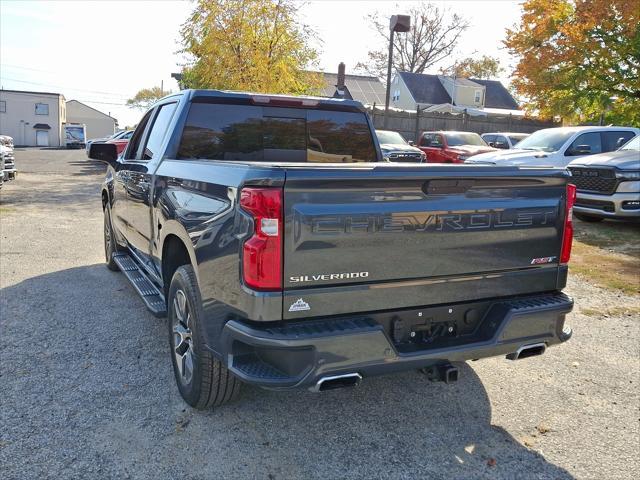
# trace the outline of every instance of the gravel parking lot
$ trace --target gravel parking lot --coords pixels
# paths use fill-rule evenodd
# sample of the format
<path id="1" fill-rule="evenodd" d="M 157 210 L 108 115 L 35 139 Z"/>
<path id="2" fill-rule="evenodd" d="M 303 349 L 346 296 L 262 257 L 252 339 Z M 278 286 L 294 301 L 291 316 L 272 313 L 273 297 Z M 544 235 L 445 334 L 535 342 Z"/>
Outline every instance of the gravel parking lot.
<path id="1" fill-rule="evenodd" d="M 454 385 L 433 384 L 417 372 L 367 379 L 360 388 L 315 394 L 306 391 L 279 393 L 245 387 L 238 403 L 207 412 L 193 411 L 182 402 L 174 382 L 164 321 L 149 314 L 124 277 L 103 266 L 102 221 L 99 192 L 104 165 L 87 161 L 84 151 L 16 150 L 17 180 L 5 185 L 0 193 L 0 398 L 2 425 L 0 433 L 0 475 L 3 479 L 60 478 L 212 479 L 229 478 L 282 479 L 299 478 L 562 479 L 566 478 L 617 479 L 636 478 L 639 470 L 640 348 L 639 295 L 608 289 L 572 275 L 568 291 L 576 300 L 576 308 L 569 318 L 575 336 L 566 344 L 548 351 L 545 355 L 517 362 L 497 358 L 461 365 L 461 380 Z M 631 235 L 639 232 L 636 225 L 615 226 Z"/>

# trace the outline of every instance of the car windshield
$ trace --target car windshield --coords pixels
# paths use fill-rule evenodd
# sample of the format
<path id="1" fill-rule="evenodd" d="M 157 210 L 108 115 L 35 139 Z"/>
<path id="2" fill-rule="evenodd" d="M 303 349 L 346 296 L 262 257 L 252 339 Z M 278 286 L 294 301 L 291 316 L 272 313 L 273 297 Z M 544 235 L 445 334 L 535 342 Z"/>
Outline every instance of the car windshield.
<path id="1" fill-rule="evenodd" d="M 544 130 L 540 130 L 532 134 L 518 144 L 518 149 L 533 150 L 539 150 L 547 152 L 553 152 L 558 151 L 567 140 L 572 136 L 574 132 L 570 130 L 556 129 L 546 129 Z"/>
<path id="2" fill-rule="evenodd" d="M 633 150 L 640 151 L 640 136 L 636 136 L 620 148 L 620 150 Z"/>
<path id="3" fill-rule="evenodd" d="M 528 137 L 528 135 L 510 135 L 508 136 L 513 146 L 517 145 L 520 142 Z"/>
<path id="4" fill-rule="evenodd" d="M 487 146 L 487 144 L 479 135 L 475 133 L 461 132 L 448 132 L 444 134 L 447 140 L 448 146 L 457 146 L 468 145 L 483 146 Z"/>
<path id="5" fill-rule="evenodd" d="M 377 130 L 376 135 L 380 144 L 407 144 L 407 141 L 399 133 L 391 131 L 381 131 Z"/>

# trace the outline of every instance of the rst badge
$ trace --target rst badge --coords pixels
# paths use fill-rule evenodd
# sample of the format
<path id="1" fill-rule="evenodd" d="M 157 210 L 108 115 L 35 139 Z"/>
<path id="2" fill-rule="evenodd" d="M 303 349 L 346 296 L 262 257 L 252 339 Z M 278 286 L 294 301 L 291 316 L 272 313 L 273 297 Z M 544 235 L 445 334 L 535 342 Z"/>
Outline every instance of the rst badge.
<path id="1" fill-rule="evenodd" d="M 552 263 L 556 261 L 557 260 L 557 256 L 550 256 L 552 257 L 547 257 L 533 258 L 530 263 L 531 265 L 544 264 Z"/>

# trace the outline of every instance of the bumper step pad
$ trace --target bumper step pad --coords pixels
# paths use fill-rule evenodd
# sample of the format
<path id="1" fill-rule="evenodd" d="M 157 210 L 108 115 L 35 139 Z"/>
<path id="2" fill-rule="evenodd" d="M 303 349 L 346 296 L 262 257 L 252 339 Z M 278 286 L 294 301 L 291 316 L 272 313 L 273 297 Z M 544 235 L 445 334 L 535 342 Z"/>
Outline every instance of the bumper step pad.
<path id="1" fill-rule="evenodd" d="M 157 317 L 163 317 L 167 315 L 165 300 L 162 294 L 155 285 L 151 282 L 138 265 L 127 253 L 118 253 L 113 255 L 114 260 L 122 272 L 134 287 L 150 311 Z"/>

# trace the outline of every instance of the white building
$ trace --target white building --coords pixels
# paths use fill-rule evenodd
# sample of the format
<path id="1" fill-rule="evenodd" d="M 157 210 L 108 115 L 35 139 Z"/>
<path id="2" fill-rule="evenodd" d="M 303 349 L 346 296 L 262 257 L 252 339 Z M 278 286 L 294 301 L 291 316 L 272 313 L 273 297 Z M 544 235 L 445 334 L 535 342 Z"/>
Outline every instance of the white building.
<path id="1" fill-rule="evenodd" d="M 517 102 L 505 87 L 498 80 L 471 79 L 439 75 L 421 74 L 406 72 L 398 72 L 392 81 L 390 103 L 392 107 L 407 110 L 415 110 L 418 106 L 422 111 L 455 112 L 465 111 L 472 115 L 524 115 Z"/>
<path id="2" fill-rule="evenodd" d="M 117 128 L 117 120 L 110 116 L 76 100 L 70 100 L 66 102 L 67 120 L 68 123 L 74 123 L 85 124 L 86 128 L 86 139 L 104 138 L 113 135 Z"/>
<path id="3" fill-rule="evenodd" d="M 64 95 L 57 93 L 38 92 L 9 90 L 0 90 L 0 134 L 11 136 L 14 140 L 15 145 L 26 146 L 48 146 L 57 147 L 62 145 L 62 127 L 66 120 L 66 105 Z"/>

